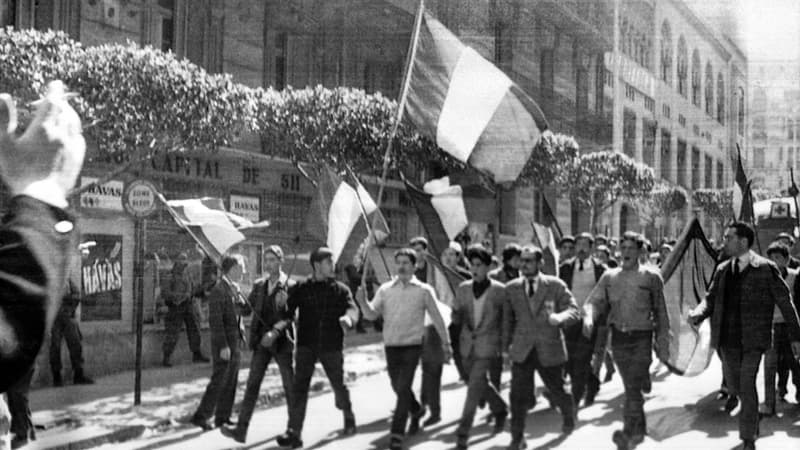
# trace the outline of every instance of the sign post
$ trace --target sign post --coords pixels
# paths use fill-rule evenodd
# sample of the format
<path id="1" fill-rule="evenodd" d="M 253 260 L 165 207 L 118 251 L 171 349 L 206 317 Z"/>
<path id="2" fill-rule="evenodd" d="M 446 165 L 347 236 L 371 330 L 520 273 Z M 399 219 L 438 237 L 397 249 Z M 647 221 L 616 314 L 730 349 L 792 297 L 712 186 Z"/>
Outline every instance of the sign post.
<path id="1" fill-rule="evenodd" d="M 144 285 L 143 281 L 144 265 L 144 244 L 146 225 L 145 218 L 152 214 L 157 209 L 156 196 L 157 190 L 153 184 L 144 180 L 134 180 L 126 186 L 123 195 L 123 205 L 126 211 L 135 218 L 136 244 L 134 269 L 136 284 L 136 300 L 135 317 L 136 337 L 135 360 L 134 405 L 139 405 L 141 401 L 142 348 L 143 329 Z"/>

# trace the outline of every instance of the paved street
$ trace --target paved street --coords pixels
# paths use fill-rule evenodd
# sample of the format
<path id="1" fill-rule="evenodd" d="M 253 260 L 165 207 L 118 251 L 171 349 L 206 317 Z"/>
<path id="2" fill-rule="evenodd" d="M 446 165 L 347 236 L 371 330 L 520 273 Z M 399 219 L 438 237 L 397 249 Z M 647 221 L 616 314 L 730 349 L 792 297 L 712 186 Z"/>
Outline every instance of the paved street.
<path id="1" fill-rule="evenodd" d="M 719 362 L 715 360 L 705 373 L 695 378 L 683 378 L 659 372 L 646 404 L 649 436 L 639 449 L 734 449 L 739 444 L 736 419 L 728 417 L 721 409 L 723 405 L 710 395 L 719 384 Z M 388 444 L 388 417 L 393 405 L 393 395 L 389 388 L 388 377 L 384 373 L 360 379 L 350 388 L 359 424 L 359 434 L 348 438 L 339 438 L 337 434 L 342 425 L 341 417 L 334 407 L 332 394 L 326 393 L 310 399 L 304 435 L 305 449 L 381 449 Z M 611 433 L 619 427 L 623 399 L 620 379 L 616 376 L 613 381 L 604 385 L 595 405 L 580 411 L 578 429 L 566 439 L 559 435 L 560 417 L 541 400 L 528 419 L 527 436 L 530 449 L 614 449 L 610 439 Z M 135 449 L 222 449 L 228 448 L 276 449 L 275 436 L 283 431 L 286 419 L 285 406 L 259 410 L 254 416 L 247 445 L 239 446 L 216 431 L 201 434 L 198 430 L 185 428 L 178 432 L 162 434 L 102 448 Z M 455 368 L 447 366 L 445 376 L 443 422 L 408 440 L 408 448 L 436 450 L 454 447 L 455 427 L 465 395 L 465 388 L 456 382 Z M 800 410 L 792 403 L 779 405 L 779 417 L 762 421 L 762 438 L 758 442 L 759 448 L 766 449 L 796 448 L 800 434 Z M 471 449 L 504 449 L 510 438 L 508 432 L 492 436 L 489 427 L 482 424 L 472 434 Z M 478 412 L 481 422 L 486 410 Z M 506 383 L 505 398 L 509 394 Z"/>

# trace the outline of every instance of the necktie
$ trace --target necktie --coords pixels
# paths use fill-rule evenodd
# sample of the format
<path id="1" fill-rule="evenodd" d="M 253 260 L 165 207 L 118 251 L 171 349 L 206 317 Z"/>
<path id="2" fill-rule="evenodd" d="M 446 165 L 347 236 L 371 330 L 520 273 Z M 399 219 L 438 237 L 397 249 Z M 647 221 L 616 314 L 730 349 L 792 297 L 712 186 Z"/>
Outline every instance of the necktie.
<path id="1" fill-rule="evenodd" d="M 579 263 L 579 271 L 583 271 L 584 269 L 584 264 L 583 260 L 580 260 Z"/>
<path id="2" fill-rule="evenodd" d="M 534 289 L 534 280 L 532 279 L 528 279 L 528 296 L 532 298 L 533 297 L 535 292 Z"/>
<path id="3" fill-rule="evenodd" d="M 733 276 L 735 279 L 738 278 L 740 271 L 739 264 L 739 260 L 738 258 L 734 258 L 733 263 Z"/>

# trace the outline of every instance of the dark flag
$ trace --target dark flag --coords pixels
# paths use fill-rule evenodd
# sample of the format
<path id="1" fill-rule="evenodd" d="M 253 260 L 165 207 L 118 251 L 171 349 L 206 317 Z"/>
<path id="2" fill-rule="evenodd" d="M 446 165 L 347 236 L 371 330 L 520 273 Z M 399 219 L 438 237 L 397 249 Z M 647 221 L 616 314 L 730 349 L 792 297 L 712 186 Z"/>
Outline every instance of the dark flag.
<path id="1" fill-rule="evenodd" d="M 671 332 L 668 361 L 662 361 L 674 373 L 686 376 L 696 376 L 707 368 L 713 353 L 710 344 L 710 321 L 705 321 L 697 328 L 689 323 L 688 314 L 704 297 L 707 289 L 711 283 L 716 265 L 716 253 L 706 238 L 696 217 L 687 226 L 670 254 L 662 266 L 661 271 L 664 282 L 664 293 Z"/>
<path id="2" fill-rule="evenodd" d="M 748 180 L 742 162 L 741 153 L 737 145 L 737 158 L 735 179 L 735 183 L 733 191 L 733 203 L 734 213 L 738 220 L 753 224 L 754 223 L 752 194 L 751 189 L 751 180 Z"/>

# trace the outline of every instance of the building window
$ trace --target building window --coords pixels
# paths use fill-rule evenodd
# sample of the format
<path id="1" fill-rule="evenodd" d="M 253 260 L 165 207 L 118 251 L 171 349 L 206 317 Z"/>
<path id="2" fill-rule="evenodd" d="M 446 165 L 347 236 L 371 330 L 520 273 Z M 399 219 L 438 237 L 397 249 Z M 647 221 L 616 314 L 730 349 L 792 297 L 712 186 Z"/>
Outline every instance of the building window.
<path id="1" fill-rule="evenodd" d="M 636 89 L 632 86 L 631 85 L 626 83 L 625 88 L 625 92 L 626 98 L 632 101 L 633 102 L 635 102 L 636 98 Z"/>
<path id="2" fill-rule="evenodd" d="M 672 53 L 671 30 L 668 22 L 664 20 L 661 30 L 661 80 L 670 85 L 672 81 L 672 73 L 673 69 L 672 64 Z"/>
<path id="3" fill-rule="evenodd" d="M 719 189 L 723 189 L 724 181 L 724 167 L 722 162 L 717 162 L 716 167 L 717 165 L 717 171 L 716 175 L 717 179 L 717 184 L 716 188 Z"/>
<path id="4" fill-rule="evenodd" d="M 635 158 L 636 132 L 636 114 L 632 111 L 628 109 L 624 109 L 623 126 L 623 152 L 631 158 Z"/>
<path id="5" fill-rule="evenodd" d="M 540 88 L 544 95 L 552 95 L 554 87 L 554 50 L 550 49 L 542 50 L 540 69 Z"/>
<path id="6" fill-rule="evenodd" d="M 700 165 L 701 161 L 700 152 L 697 147 L 692 147 L 691 160 L 691 189 L 696 189 L 700 188 Z"/>
<path id="7" fill-rule="evenodd" d="M 655 100 L 652 98 L 643 95 L 644 107 L 649 111 L 654 112 L 655 110 Z"/>
<path id="8" fill-rule="evenodd" d="M 278 90 L 282 90 L 286 87 L 287 73 L 288 34 L 285 32 L 281 32 L 276 35 L 275 44 L 275 63 L 274 67 L 275 73 L 274 88 Z"/>
<path id="9" fill-rule="evenodd" d="M 718 73 L 717 82 L 717 119 L 720 124 L 725 124 L 725 102 L 724 79 L 722 73 Z"/>
<path id="10" fill-rule="evenodd" d="M 794 139 L 794 134 L 795 136 L 794 129 L 794 121 L 791 119 L 786 120 L 787 139 L 791 140 Z"/>
<path id="11" fill-rule="evenodd" d="M 604 101 L 605 97 L 604 92 L 604 87 L 606 83 L 607 71 L 605 67 L 604 56 L 601 54 L 596 57 L 595 64 L 596 71 L 595 90 L 595 111 L 601 114 L 604 110 Z"/>
<path id="12" fill-rule="evenodd" d="M 714 113 L 714 83 L 713 70 L 710 62 L 708 62 L 706 66 L 705 91 L 705 111 L 708 115 L 713 117 Z"/>
<path id="13" fill-rule="evenodd" d="M 295 193 L 285 192 L 267 192 L 264 196 L 262 202 L 262 217 L 269 217 L 271 222 L 269 229 L 270 232 L 275 232 L 292 238 L 299 234 L 302 234 L 305 229 L 305 224 L 311 202 L 311 197 Z"/>
<path id="14" fill-rule="evenodd" d="M 655 144 L 657 129 L 655 121 L 643 120 L 643 162 L 651 167 L 655 167 Z"/>
<path id="15" fill-rule="evenodd" d="M 708 189 L 713 188 L 713 161 L 710 156 L 706 155 L 704 160 L 705 164 L 705 174 L 704 187 Z"/>
<path id="16" fill-rule="evenodd" d="M 745 133 L 745 94 L 743 88 L 739 87 L 738 104 L 738 108 L 737 112 L 738 116 L 738 134 L 743 137 Z"/>
<path id="17" fill-rule="evenodd" d="M 677 84 L 679 94 L 686 98 L 688 93 L 687 79 L 688 73 L 688 56 L 686 44 L 684 37 L 682 35 L 678 41 L 677 60 Z"/>
<path id="18" fill-rule="evenodd" d="M 685 141 L 680 140 L 678 141 L 677 158 L 677 183 L 681 186 L 685 187 L 689 187 L 687 184 L 687 146 Z"/>
<path id="19" fill-rule="evenodd" d="M 17 6 L 17 0 L 0 0 L 0 27 L 12 26 L 16 26 Z"/>
<path id="20" fill-rule="evenodd" d="M 669 105 L 665 104 L 663 104 L 662 107 L 662 113 L 664 117 L 669 118 L 671 117 L 671 109 Z"/>
<path id="21" fill-rule="evenodd" d="M 693 52 L 692 61 L 692 75 L 691 79 L 692 87 L 691 85 L 692 95 L 692 103 L 696 106 L 701 107 L 701 62 L 698 50 L 696 48 Z"/>
<path id="22" fill-rule="evenodd" d="M 669 131 L 665 129 L 662 129 L 661 148 L 661 178 L 670 181 L 674 181 L 672 175 L 670 168 L 671 168 L 671 135 Z"/>
<path id="23" fill-rule="evenodd" d="M 686 117 L 681 114 L 679 114 L 678 119 L 679 125 L 685 128 L 686 126 Z"/>
<path id="24" fill-rule="evenodd" d="M 788 147 L 787 150 L 787 162 L 786 167 L 789 168 L 794 166 L 795 149 L 792 147 Z"/>
<path id="25" fill-rule="evenodd" d="M 388 228 L 391 232 L 388 239 L 389 244 L 405 245 L 409 241 L 408 224 L 408 219 L 407 212 L 403 210 L 382 208 L 382 212 L 386 220 Z"/>
<path id="26" fill-rule="evenodd" d="M 764 147 L 754 148 L 753 155 L 753 166 L 756 168 L 763 168 L 765 165 L 765 151 Z"/>

